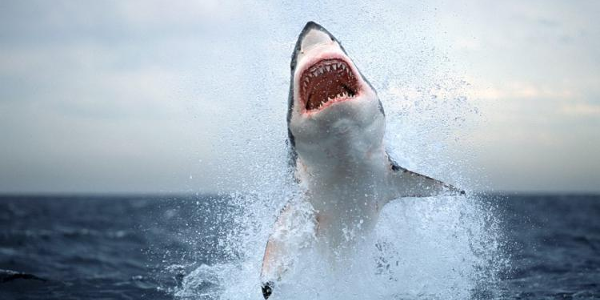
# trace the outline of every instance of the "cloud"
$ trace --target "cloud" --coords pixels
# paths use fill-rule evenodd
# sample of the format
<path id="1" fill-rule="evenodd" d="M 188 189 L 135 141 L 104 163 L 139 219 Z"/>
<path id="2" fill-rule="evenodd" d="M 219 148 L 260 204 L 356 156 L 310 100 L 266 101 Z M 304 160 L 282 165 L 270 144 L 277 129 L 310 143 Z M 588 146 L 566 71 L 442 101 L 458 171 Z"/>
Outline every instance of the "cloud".
<path id="1" fill-rule="evenodd" d="M 513 99 L 542 99 L 565 100 L 569 100 L 578 97 L 578 93 L 573 88 L 564 86 L 549 86 L 544 84 L 522 81 L 509 81 L 505 83 L 497 84 L 483 83 L 476 79 L 470 79 L 471 87 L 468 91 L 469 97 L 473 99 L 486 100 Z"/>
<path id="2" fill-rule="evenodd" d="M 561 107 L 561 111 L 566 114 L 571 115 L 589 117 L 600 117 L 600 105 L 596 104 L 584 103 L 575 103 L 573 104 L 566 104 Z"/>

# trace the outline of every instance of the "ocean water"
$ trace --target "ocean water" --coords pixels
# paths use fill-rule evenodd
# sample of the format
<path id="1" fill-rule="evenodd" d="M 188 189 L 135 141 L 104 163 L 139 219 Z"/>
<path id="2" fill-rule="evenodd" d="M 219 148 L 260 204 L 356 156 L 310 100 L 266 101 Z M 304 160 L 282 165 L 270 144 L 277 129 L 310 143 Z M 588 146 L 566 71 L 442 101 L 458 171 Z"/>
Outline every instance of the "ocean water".
<path id="1" fill-rule="evenodd" d="M 5 196 L 0 198 L 0 299 L 261 299 L 258 275 L 260 260 L 269 227 L 276 215 L 273 204 L 265 204 L 250 195 L 201 196 Z M 600 196 L 586 195 L 482 195 L 463 198 L 400 199 L 385 208 L 371 244 L 356 250 L 358 254 L 343 272 L 329 273 L 315 254 L 307 253 L 273 299 L 600 299 Z"/>

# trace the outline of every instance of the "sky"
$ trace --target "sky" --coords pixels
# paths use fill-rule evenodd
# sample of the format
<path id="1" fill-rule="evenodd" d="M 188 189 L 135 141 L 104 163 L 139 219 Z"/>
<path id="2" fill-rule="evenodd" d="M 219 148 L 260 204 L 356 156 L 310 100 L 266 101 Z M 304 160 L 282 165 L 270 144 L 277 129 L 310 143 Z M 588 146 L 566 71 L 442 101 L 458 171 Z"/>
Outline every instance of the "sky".
<path id="1" fill-rule="evenodd" d="M 379 93 L 389 118 L 386 138 L 398 160 L 406 166 L 475 191 L 518 192 L 600 192 L 600 25 L 597 20 L 600 4 L 595 1 L 433 1 L 373 1 L 348 5 L 343 1 L 120 1 L 4 1 L 0 2 L 0 193 L 206 193 L 224 191 L 251 191 L 279 175 L 285 161 L 286 115 L 290 55 L 297 36 L 307 20 L 317 21 L 335 35 Z"/>

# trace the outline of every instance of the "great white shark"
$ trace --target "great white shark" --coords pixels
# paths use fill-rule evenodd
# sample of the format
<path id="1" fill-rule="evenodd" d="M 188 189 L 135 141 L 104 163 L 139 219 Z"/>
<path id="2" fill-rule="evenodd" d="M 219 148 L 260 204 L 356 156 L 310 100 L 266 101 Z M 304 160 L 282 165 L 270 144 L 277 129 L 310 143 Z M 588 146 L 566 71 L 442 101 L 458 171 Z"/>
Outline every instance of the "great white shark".
<path id="1" fill-rule="evenodd" d="M 358 69 L 337 39 L 323 27 L 314 22 L 308 22 L 300 33 L 291 58 L 291 75 L 287 116 L 290 165 L 296 180 L 304 190 L 301 200 L 291 202 L 285 206 L 278 218 L 266 246 L 261 273 L 262 290 L 265 300 L 273 293 L 279 280 L 292 266 L 289 257 L 307 244 L 302 244 L 302 237 L 294 236 L 295 219 L 302 205 L 302 212 L 306 215 L 306 206 L 310 207 L 308 217 L 314 225 L 310 228 L 319 248 L 323 252 L 336 255 L 350 249 L 364 236 L 373 230 L 381 210 L 391 200 L 404 197 L 426 197 L 444 194 L 465 194 L 461 190 L 443 182 L 411 171 L 398 165 L 387 153 L 383 140 L 386 123 L 384 109 L 375 90 Z"/>

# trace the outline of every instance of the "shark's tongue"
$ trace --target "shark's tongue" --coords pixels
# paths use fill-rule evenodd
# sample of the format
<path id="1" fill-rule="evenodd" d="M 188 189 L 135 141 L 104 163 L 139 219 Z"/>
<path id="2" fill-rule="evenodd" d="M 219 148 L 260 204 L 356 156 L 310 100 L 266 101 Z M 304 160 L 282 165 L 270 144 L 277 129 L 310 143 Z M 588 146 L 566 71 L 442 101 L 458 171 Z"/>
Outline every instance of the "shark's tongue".
<path id="1" fill-rule="evenodd" d="M 301 96 L 306 105 L 306 110 L 313 110 L 318 109 L 331 100 L 340 99 L 345 99 L 353 97 L 358 91 L 358 82 L 355 76 L 345 61 L 338 59 L 328 59 L 320 61 L 304 71 L 301 80 Z"/>

